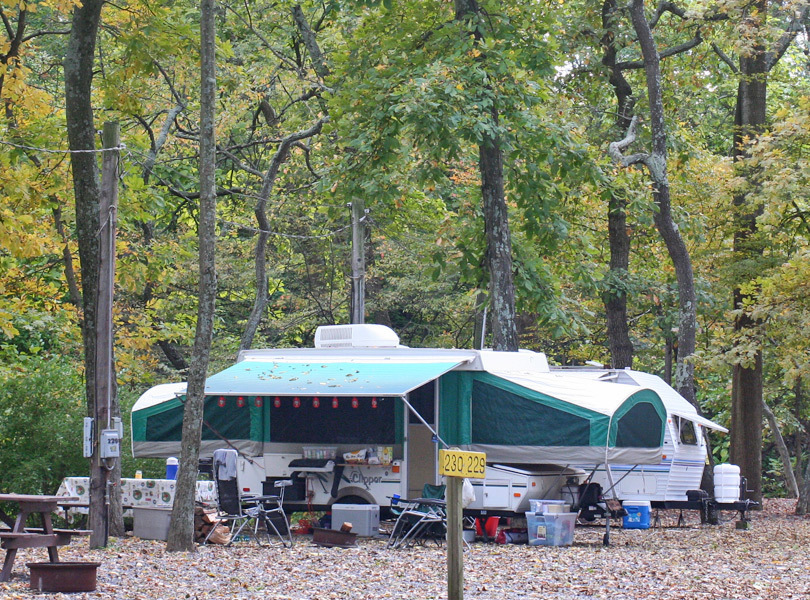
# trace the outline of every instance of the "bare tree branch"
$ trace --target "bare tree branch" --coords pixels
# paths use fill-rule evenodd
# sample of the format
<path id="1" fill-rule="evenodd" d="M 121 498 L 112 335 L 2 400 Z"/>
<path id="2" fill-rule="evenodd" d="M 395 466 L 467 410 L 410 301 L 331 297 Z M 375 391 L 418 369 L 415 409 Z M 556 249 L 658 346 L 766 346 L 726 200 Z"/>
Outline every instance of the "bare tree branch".
<path id="1" fill-rule="evenodd" d="M 623 155 L 623 151 L 638 139 L 636 130 L 638 122 L 638 116 L 633 116 L 627 131 L 625 138 L 619 141 L 610 143 L 608 149 L 608 153 L 612 160 L 623 167 L 627 167 L 637 164 L 643 164 L 647 165 L 650 157 L 648 153 L 638 153 L 627 156 Z"/>
<path id="2" fill-rule="evenodd" d="M 711 47 L 715 53 L 719 56 L 722 61 L 728 65 L 734 74 L 736 74 L 740 71 L 735 63 L 716 43 L 712 42 Z"/>

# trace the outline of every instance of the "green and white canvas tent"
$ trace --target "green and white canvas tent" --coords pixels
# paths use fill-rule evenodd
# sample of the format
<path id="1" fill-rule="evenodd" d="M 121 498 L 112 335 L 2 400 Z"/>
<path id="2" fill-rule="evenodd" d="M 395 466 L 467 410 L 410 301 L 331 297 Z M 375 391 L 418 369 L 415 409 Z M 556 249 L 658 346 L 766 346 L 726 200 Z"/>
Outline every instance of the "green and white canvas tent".
<path id="1" fill-rule="evenodd" d="M 224 440 L 248 455 L 284 451 L 303 444 L 339 444 L 343 447 L 361 447 L 372 444 L 402 444 L 405 433 L 406 405 L 416 413 L 415 399 L 431 382 L 438 421 L 436 435 L 444 444 L 487 453 L 488 462 L 522 464 L 592 462 L 659 463 L 667 414 L 658 393 L 646 388 L 627 388 L 597 381 L 572 381 L 562 385 L 551 376 L 544 356 L 540 353 L 398 348 L 260 350 L 243 352 L 238 363 L 208 378 L 206 383 L 202 454 L 222 446 Z M 133 454 L 137 457 L 165 457 L 179 454 L 185 384 L 166 384 L 147 391 L 132 409 Z"/>

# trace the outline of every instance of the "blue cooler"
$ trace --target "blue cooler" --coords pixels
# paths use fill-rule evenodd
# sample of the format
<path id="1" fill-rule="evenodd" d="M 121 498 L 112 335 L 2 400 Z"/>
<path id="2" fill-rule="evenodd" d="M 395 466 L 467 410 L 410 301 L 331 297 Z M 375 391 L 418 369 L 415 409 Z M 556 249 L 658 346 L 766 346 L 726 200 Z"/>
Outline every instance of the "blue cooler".
<path id="1" fill-rule="evenodd" d="M 166 461 L 166 475 L 165 479 L 172 480 L 176 480 L 177 476 L 178 466 L 178 459 L 174 457 L 169 457 Z"/>
<path id="2" fill-rule="evenodd" d="M 622 505 L 628 514 L 623 517 L 623 527 L 626 529 L 650 529 L 650 515 L 651 509 L 649 501 L 624 501 Z"/>

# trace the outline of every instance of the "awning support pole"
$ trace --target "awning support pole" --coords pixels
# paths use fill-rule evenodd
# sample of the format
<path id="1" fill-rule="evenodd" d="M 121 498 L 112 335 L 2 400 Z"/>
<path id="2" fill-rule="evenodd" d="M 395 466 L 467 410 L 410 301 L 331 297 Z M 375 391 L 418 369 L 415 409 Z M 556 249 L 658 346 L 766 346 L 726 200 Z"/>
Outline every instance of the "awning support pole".
<path id="1" fill-rule="evenodd" d="M 438 434 L 425 420 L 419 413 L 408 401 L 405 395 L 401 396 L 401 398 L 410 411 L 418 418 L 420 422 L 428 428 L 435 437 L 445 448 L 449 448 L 449 446 Z"/>

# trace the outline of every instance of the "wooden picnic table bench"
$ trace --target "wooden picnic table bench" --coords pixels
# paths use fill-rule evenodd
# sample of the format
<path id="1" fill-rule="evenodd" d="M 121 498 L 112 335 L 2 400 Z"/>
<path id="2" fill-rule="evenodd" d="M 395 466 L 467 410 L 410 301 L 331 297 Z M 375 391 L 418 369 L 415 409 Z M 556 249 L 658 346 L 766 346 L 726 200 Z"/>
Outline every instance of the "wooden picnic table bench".
<path id="1" fill-rule="evenodd" d="M 55 511 L 59 503 L 63 501 L 79 500 L 75 498 L 67 498 L 55 496 L 15 494 L 0 494 L 0 502 L 7 502 L 16 503 L 20 509 L 13 527 L 7 530 L 0 530 L 0 548 L 7 550 L 0 578 L 0 582 L 9 581 L 17 551 L 21 548 L 31 548 L 44 547 L 48 549 L 50 562 L 55 563 L 59 562 L 57 547 L 69 544 L 74 536 L 91 534 L 86 530 L 54 529 L 52 524 L 51 513 Z M 28 516 L 35 513 L 39 514 L 42 522 L 42 528 L 27 528 L 26 523 Z"/>

